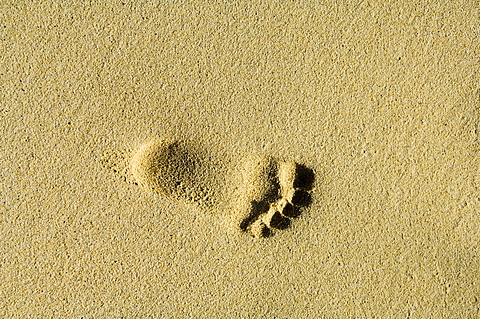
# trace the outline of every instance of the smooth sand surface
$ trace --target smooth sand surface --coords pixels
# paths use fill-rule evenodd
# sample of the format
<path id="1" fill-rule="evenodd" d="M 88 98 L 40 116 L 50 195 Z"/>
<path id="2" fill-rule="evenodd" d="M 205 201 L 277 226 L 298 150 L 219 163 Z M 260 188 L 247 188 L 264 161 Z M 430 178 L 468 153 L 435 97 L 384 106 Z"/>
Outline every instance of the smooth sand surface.
<path id="1" fill-rule="evenodd" d="M 175 3 L 132 1 L 87 4 L 74 1 L 3 1 L 0 5 L 0 129 L 0 318 L 478 318 L 480 314 L 479 28 L 478 1 L 422 1 L 406 4 L 390 1 L 280 1 L 276 3 L 245 1 Z M 294 197 L 284 181 L 294 180 L 292 166 L 306 167 L 316 176 L 309 192 L 312 200 L 281 230 L 285 216 L 279 213 Z M 251 209 L 265 199 L 267 203 L 243 230 L 233 229 L 231 217 L 239 217 L 232 207 Z M 181 151 L 148 154 L 146 144 L 166 140 L 186 143 L 186 158 Z M 273 169 L 248 169 L 251 156 L 274 162 Z M 278 227 L 272 236 L 262 237 L 265 225 Z"/>

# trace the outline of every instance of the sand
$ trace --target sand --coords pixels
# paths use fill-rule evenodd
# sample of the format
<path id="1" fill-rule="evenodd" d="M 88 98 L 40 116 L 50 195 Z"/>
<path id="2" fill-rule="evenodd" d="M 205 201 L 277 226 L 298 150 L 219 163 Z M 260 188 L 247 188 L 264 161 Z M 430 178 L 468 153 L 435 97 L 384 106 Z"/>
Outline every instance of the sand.
<path id="1" fill-rule="evenodd" d="M 0 152 L 0 318 L 478 318 L 480 314 L 480 151 L 478 1 L 422 1 L 406 3 L 383 1 L 281 1 L 175 2 L 113 1 L 109 4 L 62 1 L 4 1 L 0 6 L 0 125 L 2 137 Z"/>

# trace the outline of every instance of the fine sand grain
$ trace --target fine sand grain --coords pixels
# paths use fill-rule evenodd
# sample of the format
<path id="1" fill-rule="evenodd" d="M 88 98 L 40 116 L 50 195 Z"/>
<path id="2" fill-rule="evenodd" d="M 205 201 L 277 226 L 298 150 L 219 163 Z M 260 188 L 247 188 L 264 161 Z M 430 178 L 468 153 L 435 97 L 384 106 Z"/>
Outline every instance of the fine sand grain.
<path id="1" fill-rule="evenodd" d="M 3 1 L 0 5 L 0 129 L 0 318 L 480 318 L 480 125 L 478 1 L 231 1 L 221 2 L 186 1 Z"/>

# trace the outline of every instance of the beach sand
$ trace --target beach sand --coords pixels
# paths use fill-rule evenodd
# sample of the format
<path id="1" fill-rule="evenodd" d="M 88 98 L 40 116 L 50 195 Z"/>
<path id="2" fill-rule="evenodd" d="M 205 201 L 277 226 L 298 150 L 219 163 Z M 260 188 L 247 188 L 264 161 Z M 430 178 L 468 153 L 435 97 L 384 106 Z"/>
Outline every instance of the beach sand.
<path id="1" fill-rule="evenodd" d="M 390 1 L 288 1 L 275 3 L 254 1 L 149 3 L 124 0 L 109 4 L 62 1 L 4 1 L 0 6 L 0 125 L 2 137 L 0 152 L 0 318 L 478 318 L 480 314 L 480 126 L 478 1 L 422 1 L 406 4 Z M 310 174 L 304 179 L 299 169 Z"/>

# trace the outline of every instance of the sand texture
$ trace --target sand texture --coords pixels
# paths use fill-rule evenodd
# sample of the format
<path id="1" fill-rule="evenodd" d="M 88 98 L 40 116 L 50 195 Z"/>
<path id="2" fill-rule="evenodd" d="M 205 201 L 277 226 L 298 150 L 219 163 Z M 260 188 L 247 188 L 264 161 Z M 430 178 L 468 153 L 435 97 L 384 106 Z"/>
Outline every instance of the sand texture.
<path id="1" fill-rule="evenodd" d="M 0 318 L 480 318 L 480 176 L 479 1 L 105 1 L 4 1 L 0 3 Z"/>

